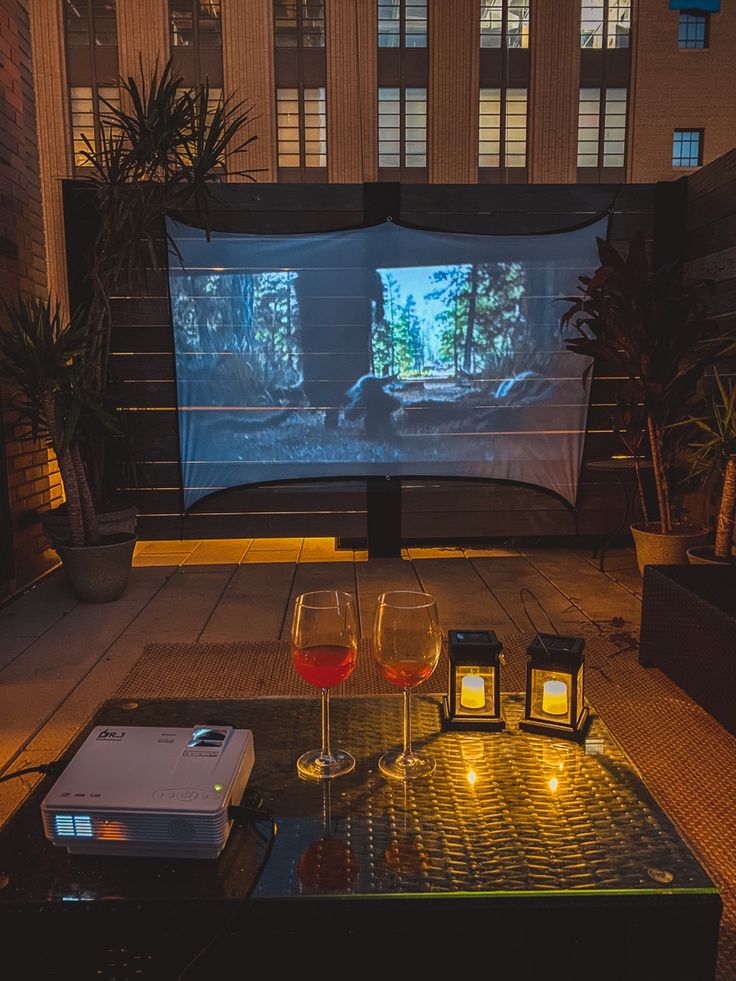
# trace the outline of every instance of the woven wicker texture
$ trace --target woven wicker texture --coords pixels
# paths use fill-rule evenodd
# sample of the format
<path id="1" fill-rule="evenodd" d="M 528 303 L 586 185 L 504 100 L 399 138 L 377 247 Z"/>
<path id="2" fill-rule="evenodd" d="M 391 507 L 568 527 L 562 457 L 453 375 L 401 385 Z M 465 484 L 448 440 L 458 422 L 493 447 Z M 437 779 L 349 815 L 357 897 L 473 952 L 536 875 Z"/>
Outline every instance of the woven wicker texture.
<path id="1" fill-rule="evenodd" d="M 719 980 L 732 981 L 736 976 L 736 855 L 732 846 L 736 838 L 736 814 L 730 789 L 736 782 L 736 740 L 659 671 L 638 665 L 636 642 L 629 634 L 610 632 L 586 638 L 586 696 L 628 756 L 633 760 L 650 791 L 679 829 L 722 893 L 724 908 L 719 955 Z M 116 694 L 125 698 L 238 698 L 272 694 L 315 697 L 317 693 L 298 678 L 290 663 L 288 645 L 275 642 L 235 644 L 151 645 Z M 531 635 L 503 635 L 506 660 L 501 685 L 507 692 L 523 689 L 526 660 L 524 654 Z M 365 645 L 355 673 L 335 694 L 355 695 L 387 690 Z M 444 661 L 420 691 L 443 691 L 447 669 Z M 386 743 L 396 742 L 394 732 Z"/>
<path id="2" fill-rule="evenodd" d="M 356 893 L 557 890 L 632 890 L 709 888 L 709 881 L 659 808 L 649 798 L 624 754 L 600 720 L 594 720 L 588 736 L 597 752 L 588 752 L 580 746 L 522 733 L 516 726 L 524 705 L 520 695 L 507 695 L 503 701 L 508 730 L 498 735 L 439 731 L 439 698 L 417 697 L 413 717 L 415 746 L 431 754 L 438 764 L 433 776 L 407 784 L 385 781 L 375 764 L 382 751 L 398 742 L 401 731 L 401 699 L 364 698 L 333 703 L 333 730 L 361 763 L 354 776 L 334 788 L 324 834 L 338 834 L 356 854 L 356 879 L 344 883 L 345 891 Z M 280 843 L 259 888 L 259 895 L 300 894 L 304 886 L 298 860 L 315 842 L 315 799 L 322 791 L 306 785 L 295 776 L 293 760 L 319 737 L 319 710 L 315 701 L 259 701 L 250 707 L 254 724 L 274 734 L 261 765 L 260 787 L 288 797 L 290 814 L 280 821 Z M 308 881 L 335 878 L 335 862 L 313 863 Z M 477 778 L 472 786 L 466 778 L 471 767 Z"/>

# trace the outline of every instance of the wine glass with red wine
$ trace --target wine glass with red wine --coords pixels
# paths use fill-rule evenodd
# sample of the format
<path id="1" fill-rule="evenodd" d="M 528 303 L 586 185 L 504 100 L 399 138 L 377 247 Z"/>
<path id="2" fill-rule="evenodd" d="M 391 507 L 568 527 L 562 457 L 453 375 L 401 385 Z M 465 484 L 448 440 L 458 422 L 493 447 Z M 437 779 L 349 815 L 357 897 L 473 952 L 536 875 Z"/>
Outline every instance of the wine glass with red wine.
<path id="1" fill-rule="evenodd" d="M 412 747 L 410 690 L 428 679 L 435 670 L 442 648 L 442 640 L 436 603 L 432 596 L 423 592 L 393 591 L 379 595 L 374 622 L 374 653 L 383 678 L 404 691 L 403 718 L 403 749 L 389 751 L 379 759 L 379 769 L 386 777 L 404 780 L 431 775 L 435 768 L 435 760 L 428 755 L 415 753 Z"/>
<path id="2" fill-rule="evenodd" d="M 296 600 L 292 628 L 292 658 L 295 669 L 306 682 L 322 689 L 322 748 L 302 754 L 296 764 L 300 776 L 313 779 L 329 779 L 351 772 L 355 766 L 355 757 L 343 750 L 333 750 L 330 744 L 329 690 L 347 679 L 354 669 L 357 661 L 358 633 L 354 602 L 351 594 L 331 589 L 300 594 Z"/>

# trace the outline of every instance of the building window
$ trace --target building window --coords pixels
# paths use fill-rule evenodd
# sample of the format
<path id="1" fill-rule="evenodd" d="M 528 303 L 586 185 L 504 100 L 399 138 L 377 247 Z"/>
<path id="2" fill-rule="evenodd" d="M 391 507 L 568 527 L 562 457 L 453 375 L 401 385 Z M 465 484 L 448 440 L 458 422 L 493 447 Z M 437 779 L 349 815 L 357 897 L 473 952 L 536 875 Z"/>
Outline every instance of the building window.
<path id="1" fill-rule="evenodd" d="M 283 168 L 309 168 L 326 167 L 327 159 L 325 87 L 318 88 L 278 88 L 277 96 L 278 167 Z"/>
<path id="2" fill-rule="evenodd" d="M 623 88 L 608 88 L 604 90 L 584 88 L 580 90 L 579 109 L 577 166 L 581 168 L 621 168 L 625 166 L 626 120 L 627 106 L 627 90 Z"/>
<path id="3" fill-rule="evenodd" d="M 530 0 L 480 0 L 480 42 L 482 48 L 527 48 L 529 41 Z"/>
<path id="4" fill-rule="evenodd" d="M 378 117 L 379 133 L 379 168 L 426 168 L 427 99 L 426 88 L 379 87 Z"/>
<path id="5" fill-rule="evenodd" d="M 582 48 L 600 49 L 604 47 L 611 49 L 628 48 L 631 24 L 631 0 L 581 0 L 581 38 L 580 43 Z"/>
<path id="6" fill-rule="evenodd" d="M 502 92 L 500 88 L 481 88 L 479 106 L 479 168 L 522 168 L 526 166 L 527 98 L 527 89 L 506 89 L 504 111 L 502 112 Z"/>
<path id="7" fill-rule="evenodd" d="M 173 47 L 221 47 L 220 0 L 169 0 L 169 11 L 171 43 Z"/>
<path id="8" fill-rule="evenodd" d="M 673 168 L 694 168 L 702 165 L 703 145 L 703 130 L 697 129 L 693 130 L 678 129 L 674 130 L 673 148 Z"/>
<path id="9" fill-rule="evenodd" d="M 99 149 L 101 135 L 109 132 L 108 120 L 110 116 L 110 107 L 119 107 L 120 103 L 118 87 L 91 87 L 71 87 L 70 92 L 70 101 L 74 163 L 75 169 L 83 168 L 89 165 L 85 155 L 89 150 L 87 140 L 94 150 Z"/>
<path id="10" fill-rule="evenodd" d="M 73 47 L 115 46 L 117 42 L 115 0 L 64 0 L 67 45 Z"/>
<path id="11" fill-rule="evenodd" d="M 325 19 L 324 0 L 274 0 L 274 34 L 276 47 L 295 48 L 317 48 L 325 46 Z"/>
<path id="12" fill-rule="evenodd" d="M 679 48 L 684 49 L 704 49 L 708 47 L 708 15 L 704 13 L 692 13 L 681 10 L 679 21 Z"/>
<path id="13" fill-rule="evenodd" d="M 427 0 L 377 0 L 378 32 L 378 46 L 389 48 L 403 47 L 408 48 L 425 48 L 427 44 Z"/>

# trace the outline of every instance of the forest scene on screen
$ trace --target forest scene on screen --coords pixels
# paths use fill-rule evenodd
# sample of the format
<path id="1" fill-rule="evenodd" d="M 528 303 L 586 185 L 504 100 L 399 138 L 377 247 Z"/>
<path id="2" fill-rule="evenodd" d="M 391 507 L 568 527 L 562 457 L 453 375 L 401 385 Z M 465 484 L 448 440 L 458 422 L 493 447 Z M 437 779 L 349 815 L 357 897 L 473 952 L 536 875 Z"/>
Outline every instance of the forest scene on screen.
<path id="1" fill-rule="evenodd" d="M 528 461 L 560 460 L 560 448 L 544 447 L 539 439 L 550 430 L 549 407 L 555 406 L 554 430 L 579 437 L 587 397 L 578 363 L 571 372 L 553 302 L 561 284 L 555 267 L 510 261 L 443 265 L 293 269 L 288 271 L 171 270 L 171 285 L 186 499 L 192 502 L 212 489 L 265 480 L 379 473 L 429 475 L 488 476 L 521 479 Z M 217 481 L 203 467 L 209 461 L 217 462 Z"/>

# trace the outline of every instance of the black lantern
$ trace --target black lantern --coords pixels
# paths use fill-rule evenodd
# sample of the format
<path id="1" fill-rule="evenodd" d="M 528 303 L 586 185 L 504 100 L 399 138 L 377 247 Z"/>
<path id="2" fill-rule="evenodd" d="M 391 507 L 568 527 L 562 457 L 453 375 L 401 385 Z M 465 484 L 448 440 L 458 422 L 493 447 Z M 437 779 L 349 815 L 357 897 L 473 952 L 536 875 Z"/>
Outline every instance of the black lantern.
<path id="1" fill-rule="evenodd" d="M 443 710 L 445 727 L 461 729 L 478 729 L 496 731 L 505 728 L 500 709 L 500 657 L 502 646 L 493 631 L 474 631 L 452 630 L 448 633 L 449 645 L 449 675 L 448 694 L 444 697 Z"/>
<path id="2" fill-rule="evenodd" d="M 539 734 L 547 734 L 570 739 L 583 740 L 589 719 L 589 713 L 584 701 L 583 666 L 584 639 L 580 637 L 565 637 L 554 634 L 538 634 L 527 650 L 528 658 L 524 717 L 519 724 L 522 729 Z"/>

